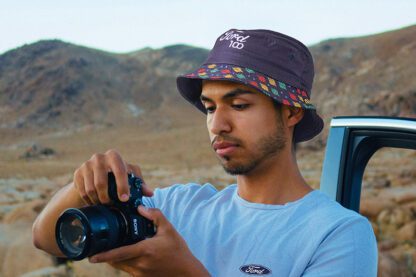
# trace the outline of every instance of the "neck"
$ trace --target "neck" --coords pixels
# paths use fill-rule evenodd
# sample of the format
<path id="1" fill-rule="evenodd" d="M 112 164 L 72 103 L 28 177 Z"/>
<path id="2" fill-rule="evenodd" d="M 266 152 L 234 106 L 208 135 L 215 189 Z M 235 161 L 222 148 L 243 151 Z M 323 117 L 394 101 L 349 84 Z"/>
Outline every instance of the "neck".
<path id="1" fill-rule="evenodd" d="M 304 180 L 299 170 L 294 154 L 289 149 L 284 149 L 281 153 L 264 161 L 249 173 L 244 175 L 237 175 L 238 192 L 239 196 L 250 202 L 257 203 L 281 205 L 301 198 L 311 191 L 313 190 Z"/>

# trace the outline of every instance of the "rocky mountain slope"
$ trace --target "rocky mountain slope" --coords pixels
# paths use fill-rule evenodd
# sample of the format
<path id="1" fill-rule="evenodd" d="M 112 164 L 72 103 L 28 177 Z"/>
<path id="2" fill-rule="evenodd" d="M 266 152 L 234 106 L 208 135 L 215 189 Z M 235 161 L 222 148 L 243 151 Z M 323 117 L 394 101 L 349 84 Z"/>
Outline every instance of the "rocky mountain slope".
<path id="1" fill-rule="evenodd" d="M 176 45 L 154 50 L 149 48 L 126 54 L 114 54 L 54 40 L 52 41 L 41 41 L 12 50 L 0 56 L 0 127 L 5 128 L 27 127 L 60 128 L 77 127 L 90 124 L 99 124 L 106 125 L 136 117 L 147 111 L 155 110 L 163 103 L 169 102 L 173 109 L 181 111 L 186 104 L 178 95 L 175 84 L 175 77 L 179 74 L 193 69 L 205 59 L 207 50 L 184 45 Z M 316 73 L 312 99 L 327 122 L 331 117 L 339 115 L 384 115 L 416 117 L 416 67 L 414 63 L 416 56 L 416 25 L 403 29 L 365 37 L 336 39 L 325 41 L 310 47 L 316 64 Z"/>
<path id="2" fill-rule="evenodd" d="M 57 189 L 71 181 L 73 171 L 95 152 L 103 152 L 110 148 L 117 148 L 127 161 L 140 164 L 147 183 L 157 187 L 188 182 L 211 183 L 220 188 L 234 182 L 234 177 L 225 174 L 211 153 L 204 124 L 204 117 L 182 99 L 176 91 L 175 75 L 191 70 L 205 59 L 207 50 L 181 45 L 170 46 L 160 49 L 147 48 L 127 54 L 113 54 L 54 40 L 39 42 L 12 50 L 0 56 L 0 276 L 127 276 L 104 265 L 92 265 L 85 261 L 56 266 L 56 261 L 32 246 L 31 225 L 37 215 Z M 332 116 L 349 115 L 382 115 L 416 117 L 416 49 L 416 25 L 403 29 L 366 37 L 328 40 L 310 47 L 315 60 L 316 73 L 312 99 L 327 124 Z M 416 151 L 381 149 L 370 162 L 365 171 L 360 212 L 370 220 L 378 240 L 379 254 L 379 276 L 416 276 Z M 300 168 L 305 178 L 314 188 L 318 188 L 328 123 L 323 134 L 297 151 Z"/>
<path id="3" fill-rule="evenodd" d="M 4 128 L 38 127 L 45 128 L 62 128 L 75 127 L 91 124 L 109 124 L 137 117 L 144 112 L 156 109 L 165 101 L 171 101 L 181 105 L 182 101 L 176 101 L 180 98 L 175 91 L 174 80 L 177 74 L 190 70 L 202 61 L 207 54 L 207 50 L 181 45 L 176 45 L 157 50 L 145 49 L 133 53 L 118 55 L 74 45 L 55 40 L 53 41 L 42 41 L 10 51 L 0 56 L 0 126 Z"/>
<path id="4" fill-rule="evenodd" d="M 317 105 L 320 112 L 327 121 L 333 116 L 346 115 L 376 115 L 410 117 L 416 117 L 416 70 L 415 62 L 416 58 L 416 26 L 411 26 L 406 28 L 398 30 L 365 37 L 336 39 L 325 41 L 311 47 L 315 62 L 316 72 L 312 98 Z"/>

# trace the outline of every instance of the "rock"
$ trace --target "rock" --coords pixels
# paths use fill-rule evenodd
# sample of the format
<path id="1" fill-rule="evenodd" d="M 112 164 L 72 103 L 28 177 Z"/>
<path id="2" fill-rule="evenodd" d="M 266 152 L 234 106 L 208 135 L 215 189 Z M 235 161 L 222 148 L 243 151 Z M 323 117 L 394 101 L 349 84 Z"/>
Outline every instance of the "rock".
<path id="1" fill-rule="evenodd" d="M 44 147 L 34 143 L 33 145 L 26 149 L 24 153 L 19 157 L 22 159 L 30 159 L 46 157 L 55 155 L 56 153 L 57 152 L 53 149 L 48 147 Z"/>
<path id="2" fill-rule="evenodd" d="M 378 247 L 379 251 L 387 251 L 395 248 L 398 244 L 396 240 L 392 239 L 389 239 L 382 241 L 378 243 Z"/>
<path id="3" fill-rule="evenodd" d="M 397 231 L 396 236 L 397 239 L 401 241 L 412 241 L 416 240 L 416 220 L 408 223 L 407 223 Z"/>
<path id="4" fill-rule="evenodd" d="M 21 277 L 63 277 L 68 276 L 65 264 L 57 267 L 47 267 L 43 268 L 30 272 L 21 275 Z"/>
<path id="5" fill-rule="evenodd" d="M 370 222 L 370 223 L 373 229 L 373 231 L 375 235 L 377 240 L 378 240 L 380 235 L 380 231 L 379 227 L 375 222 L 371 221 Z"/>
<path id="6" fill-rule="evenodd" d="M 51 179 L 51 180 L 55 187 L 63 187 L 63 186 L 68 184 L 72 182 L 73 176 L 73 175 L 71 172 L 70 174 L 66 174 L 55 177 Z"/>
<path id="7" fill-rule="evenodd" d="M 393 256 L 388 253 L 381 252 L 380 254 L 379 252 L 378 272 L 378 276 L 397 276 L 395 277 L 404 276 L 409 276 L 407 270 L 404 265 L 400 263 L 396 260 L 393 257 Z"/>
<path id="8" fill-rule="evenodd" d="M 409 254 L 410 260 L 411 258 L 411 264 L 412 262 L 411 268 L 414 277 L 416 274 L 416 249 L 414 248 Z"/>
<path id="9" fill-rule="evenodd" d="M 377 218 L 378 215 L 381 211 L 392 207 L 394 203 L 390 201 L 380 201 L 380 199 L 374 198 L 365 198 L 361 200 L 360 207 L 360 213 L 365 216 L 368 217 L 373 218 Z"/>
<path id="10" fill-rule="evenodd" d="M 27 203 L 23 203 L 16 206 L 13 210 L 6 214 L 3 218 L 3 223 L 10 224 L 12 224 L 20 221 L 25 222 L 33 222 L 37 216 L 39 212 L 45 203 L 45 201 L 43 200 L 34 200 L 32 201 Z"/>
<path id="11" fill-rule="evenodd" d="M 385 178 L 381 179 L 376 179 L 371 182 L 371 185 L 367 185 L 370 187 L 374 188 L 383 189 L 391 186 L 391 181 L 388 179 L 384 179 Z"/>
<path id="12" fill-rule="evenodd" d="M 26 201 L 32 200 L 36 199 L 39 199 L 40 197 L 40 192 L 34 191 L 24 191 L 26 192 L 22 192 L 22 194 L 25 202 Z"/>
<path id="13" fill-rule="evenodd" d="M 71 266 L 74 276 L 90 276 L 111 277 L 116 276 L 127 277 L 131 275 L 116 269 L 107 264 L 93 264 L 88 261 L 88 259 L 86 259 L 81 261 L 75 262 L 73 262 Z"/>
<path id="14" fill-rule="evenodd" d="M 2 192 L 4 195 L 9 201 L 9 203 L 23 202 L 24 201 L 24 197 L 23 197 L 22 193 L 21 193 L 13 187 L 9 187 L 4 189 L 3 188 Z"/>
<path id="15" fill-rule="evenodd" d="M 412 168 L 413 169 L 403 169 L 400 175 L 401 178 L 408 178 L 412 180 L 415 180 L 416 176 L 416 169 Z"/>
<path id="16" fill-rule="evenodd" d="M 416 186 L 408 186 L 404 187 L 394 187 L 386 189 L 381 190 L 379 197 L 383 199 L 390 199 L 400 204 L 406 203 L 409 202 L 416 201 Z"/>
<path id="17" fill-rule="evenodd" d="M 412 202 L 405 203 L 404 205 L 401 205 L 405 208 L 410 210 L 410 212 L 411 210 L 413 214 L 416 215 L 416 201 L 412 201 Z"/>
<path id="18" fill-rule="evenodd" d="M 12 211 L 18 206 L 21 204 L 15 204 L 13 205 L 0 205 L 0 220 L 2 221 L 7 214 L 8 214 Z"/>
<path id="19" fill-rule="evenodd" d="M 408 241 L 400 243 L 397 247 L 396 247 L 390 251 L 388 253 L 397 261 L 405 265 L 409 264 L 408 263 L 407 259 L 408 261 L 409 253 L 411 253 L 413 250 L 414 252 L 414 246 L 412 246 L 411 242 Z"/>
<path id="20" fill-rule="evenodd" d="M 400 227 L 410 220 L 412 217 L 412 215 L 409 210 L 406 209 L 399 206 L 400 207 L 396 207 L 384 210 L 380 213 L 377 219 L 380 223 L 386 223 L 393 224 L 396 226 Z"/>
<path id="21" fill-rule="evenodd" d="M 383 234 L 383 238 L 390 237 L 400 228 L 408 222 L 412 220 L 412 214 L 410 210 L 404 208 L 399 206 L 400 207 L 389 208 L 381 211 L 377 218 L 377 223 L 379 227 L 380 232 Z"/>
<path id="22" fill-rule="evenodd" d="M 13 197 L 10 196 L 10 194 L 7 194 L 3 192 L 0 195 L 0 206 L 7 205 L 9 205 L 17 202 L 17 200 Z"/>
<path id="23" fill-rule="evenodd" d="M 395 197 L 396 202 L 400 204 L 416 201 L 416 188 L 414 187 L 408 189 L 407 190 L 400 194 Z"/>
<path id="24" fill-rule="evenodd" d="M 32 243 L 31 228 L 31 223 L 17 223 L 19 224 L 14 224 L 12 229 L 8 231 L 9 240 L 4 247 L 0 250 L 4 256 L 0 261 L 0 269 L 1 267 L 0 276 L 5 277 L 11 277 L 20 276 L 25 273 L 31 272 L 40 268 L 51 267 L 54 265 L 50 255 L 47 254 L 42 251 L 35 248 Z"/>

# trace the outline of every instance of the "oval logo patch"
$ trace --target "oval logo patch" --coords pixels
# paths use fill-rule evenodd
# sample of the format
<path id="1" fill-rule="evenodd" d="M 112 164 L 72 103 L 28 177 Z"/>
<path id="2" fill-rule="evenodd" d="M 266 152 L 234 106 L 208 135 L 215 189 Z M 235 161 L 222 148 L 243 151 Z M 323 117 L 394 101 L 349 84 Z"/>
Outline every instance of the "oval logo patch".
<path id="1" fill-rule="evenodd" d="M 266 275 L 271 273 L 271 270 L 265 267 L 260 265 L 251 264 L 249 265 L 245 265 L 241 267 L 240 266 L 240 271 L 246 274 L 253 275 Z"/>

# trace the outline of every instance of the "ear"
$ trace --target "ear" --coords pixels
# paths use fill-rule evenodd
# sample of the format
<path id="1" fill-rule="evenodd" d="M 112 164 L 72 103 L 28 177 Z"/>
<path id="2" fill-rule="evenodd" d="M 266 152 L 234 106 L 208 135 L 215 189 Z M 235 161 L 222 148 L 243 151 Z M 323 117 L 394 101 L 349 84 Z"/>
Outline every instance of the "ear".
<path id="1" fill-rule="evenodd" d="M 287 125 L 288 127 L 292 127 L 296 125 L 303 117 L 304 115 L 304 110 L 301 108 L 289 106 L 286 107 L 288 107 L 287 118 Z"/>

